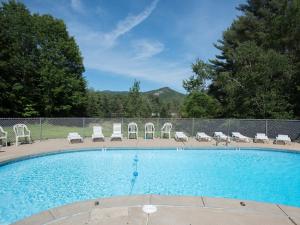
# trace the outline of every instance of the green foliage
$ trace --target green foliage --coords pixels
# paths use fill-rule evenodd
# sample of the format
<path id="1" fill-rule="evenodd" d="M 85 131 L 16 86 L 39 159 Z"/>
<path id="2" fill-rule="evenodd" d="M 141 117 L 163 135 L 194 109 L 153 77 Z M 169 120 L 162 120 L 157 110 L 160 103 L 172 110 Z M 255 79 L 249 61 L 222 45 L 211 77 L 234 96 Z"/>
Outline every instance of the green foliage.
<path id="1" fill-rule="evenodd" d="M 218 116 L 220 112 L 220 105 L 218 101 L 214 98 L 210 96 L 203 92 L 195 92 L 197 91 L 190 93 L 186 98 L 183 108 L 183 115 L 184 117 L 203 118 L 213 118 L 218 117 Z"/>
<path id="2" fill-rule="evenodd" d="M 125 103 L 127 100 L 127 96 L 125 95 L 117 95 L 98 92 L 100 91 L 89 90 L 88 92 L 87 109 L 87 115 L 91 117 L 120 117 L 124 116 L 125 112 Z"/>
<path id="3" fill-rule="evenodd" d="M 82 60 L 78 47 L 73 38 L 69 36 L 64 22 L 56 19 L 48 15 L 31 15 L 28 9 L 21 3 L 14 1 L 10 1 L 7 3 L 3 2 L 0 8 L 0 86 L 1 90 L 0 103 L 0 116 L 74 116 L 85 115 L 86 95 L 86 83 L 82 75 L 84 71 Z"/>
<path id="4" fill-rule="evenodd" d="M 192 64 L 192 69 L 194 73 L 188 80 L 184 80 L 183 82 L 183 86 L 189 94 L 190 93 L 194 91 L 204 91 L 207 87 L 207 81 L 211 79 L 213 77 L 213 73 L 214 71 L 210 65 L 198 59 L 196 62 L 197 63 Z"/>
<path id="5" fill-rule="evenodd" d="M 132 87 L 130 89 L 128 95 L 126 106 L 126 117 L 150 117 L 151 115 L 151 107 L 149 101 L 145 97 L 141 95 L 140 90 L 140 82 L 135 80 Z"/>
<path id="6" fill-rule="evenodd" d="M 140 92 L 139 82 L 135 81 L 132 87 L 129 92 L 115 92 L 107 91 L 101 92 L 99 91 L 89 90 L 88 93 L 87 115 L 93 117 L 162 117 L 179 116 L 179 112 L 184 95 L 168 88 L 164 88 L 147 92 Z M 179 96 L 177 100 L 172 98 L 175 96 Z"/>
<path id="7" fill-rule="evenodd" d="M 215 97 L 221 104 L 223 109 L 222 116 L 226 117 L 251 118 L 291 118 L 300 116 L 300 103 L 299 99 L 300 71 L 300 4 L 299 0 L 272 0 L 264 1 L 248 0 L 246 4 L 239 5 L 239 9 L 243 14 L 234 21 L 229 29 L 224 32 L 223 37 L 216 46 L 222 53 L 213 60 L 211 60 L 215 70 L 215 74 L 212 78 L 212 83 L 207 93 Z"/>
<path id="8" fill-rule="evenodd" d="M 288 118 L 292 117 L 291 105 L 289 104 L 288 99 L 290 92 L 289 88 L 291 84 L 290 82 L 293 71 L 293 67 L 285 56 L 275 52 L 274 50 L 269 50 L 265 51 L 252 42 L 245 42 L 238 47 L 232 58 L 235 62 L 235 73 L 225 72 L 220 72 L 213 82 L 222 84 L 221 88 L 226 94 L 226 98 L 223 98 L 223 102 L 224 112 L 226 116 L 231 116 L 241 118 Z"/>
<path id="9" fill-rule="evenodd" d="M 39 113 L 35 110 L 33 105 L 32 104 L 28 104 L 27 106 L 26 104 L 24 111 L 22 115 L 24 117 L 33 117 L 38 116 Z"/>

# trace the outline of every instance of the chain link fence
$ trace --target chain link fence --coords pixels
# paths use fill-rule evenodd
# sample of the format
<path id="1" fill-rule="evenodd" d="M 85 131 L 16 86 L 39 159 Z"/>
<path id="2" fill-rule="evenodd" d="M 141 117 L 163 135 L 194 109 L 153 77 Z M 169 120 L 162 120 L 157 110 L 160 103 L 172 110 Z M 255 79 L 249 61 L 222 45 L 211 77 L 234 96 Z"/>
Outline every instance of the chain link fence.
<path id="1" fill-rule="evenodd" d="M 146 123 L 150 122 L 154 124 L 155 128 L 155 137 L 160 137 L 160 131 L 164 123 L 168 122 L 172 123 L 173 126 L 171 135 L 174 136 L 175 131 L 184 131 L 189 137 L 194 137 L 197 132 L 204 132 L 211 136 L 217 131 L 229 135 L 233 132 L 239 132 L 244 135 L 253 138 L 256 133 L 266 133 L 269 138 L 274 138 L 279 134 L 289 135 L 293 141 L 300 141 L 300 120 L 273 120 L 241 119 L 210 119 L 188 118 L 0 118 L 0 125 L 4 130 L 8 132 L 8 141 L 10 144 L 15 142 L 15 135 L 13 129 L 13 125 L 18 124 L 26 124 L 31 132 L 32 140 L 40 140 L 62 138 L 66 138 L 69 132 L 77 132 L 84 137 L 92 137 L 92 127 L 98 125 L 102 126 L 103 133 L 105 137 L 110 137 L 113 130 L 113 123 L 121 123 L 124 137 L 127 137 L 127 127 L 130 122 L 135 122 L 138 126 L 138 131 L 139 137 L 144 137 L 144 127 Z"/>

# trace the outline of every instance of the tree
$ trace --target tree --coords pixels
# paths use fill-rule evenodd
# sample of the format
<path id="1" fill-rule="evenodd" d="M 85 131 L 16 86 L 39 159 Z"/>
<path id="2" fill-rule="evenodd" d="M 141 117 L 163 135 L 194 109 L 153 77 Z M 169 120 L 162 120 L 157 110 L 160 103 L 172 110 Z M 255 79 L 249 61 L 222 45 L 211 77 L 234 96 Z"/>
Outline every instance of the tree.
<path id="1" fill-rule="evenodd" d="M 73 38 L 69 36 L 64 22 L 47 15 L 42 16 L 37 14 L 31 15 L 28 9 L 21 3 L 14 1 L 10 1 L 7 3 L 3 2 L 0 8 L 0 86 L 2 94 L 0 97 L 0 116 L 76 116 L 85 115 L 86 101 L 86 82 L 82 75 L 84 71 L 81 54 Z"/>
<path id="2" fill-rule="evenodd" d="M 238 8 L 242 13 L 223 34 L 222 38 L 216 46 L 222 52 L 214 60 L 210 60 L 216 70 L 210 87 L 208 93 L 218 99 L 224 110 L 222 115 L 226 117 L 278 118 L 300 117 L 299 85 L 300 69 L 300 7 L 299 0 L 268 0 L 264 1 L 248 0 L 246 4 L 241 4 Z"/>
<path id="3" fill-rule="evenodd" d="M 140 86 L 140 82 L 136 80 L 134 80 L 133 86 L 130 88 L 126 105 L 126 116 L 129 117 L 138 117 L 139 115 L 141 103 Z"/>
<path id="4" fill-rule="evenodd" d="M 190 93 L 194 91 L 204 91 L 207 87 L 207 81 L 211 79 L 213 75 L 213 71 L 212 66 L 199 59 L 195 62 L 197 63 L 192 64 L 192 69 L 194 73 L 188 80 L 184 80 L 183 83 L 183 87 L 188 91 L 186 92 Z"/>
<path id="5" fill-rule="evenodd" d="M 214 76 L 214 71 L 211 65 L 206 63 L 201 60 L 197 60 L 195 64 L 192 65 L 192 69 L 194 73 L 188 80 L 183 80 L 183 86 L 186 90 L 188 92 L 188 96 L 185 98 L 182 110 L 182 115 L 185 117 L 207 118 L 211 118 L 219 116 L 220 111 L 220 107 L 219 103 L 216 99 L 212 97 L 207 94 L 207 84 L 210 79 Z"/>
<path id="6" fill-rule="evenodd" d="M 220 112 L 220 105 L 218 101 L 214 98 L 210 96 L 203 92 L 195 91 L 194 91 L 187 96 L 184 102 L 183 108 L 183 112 L 182 113 L 184 117 L 203 118 L 213 118 L 218 117 L 218 116 Z"/>

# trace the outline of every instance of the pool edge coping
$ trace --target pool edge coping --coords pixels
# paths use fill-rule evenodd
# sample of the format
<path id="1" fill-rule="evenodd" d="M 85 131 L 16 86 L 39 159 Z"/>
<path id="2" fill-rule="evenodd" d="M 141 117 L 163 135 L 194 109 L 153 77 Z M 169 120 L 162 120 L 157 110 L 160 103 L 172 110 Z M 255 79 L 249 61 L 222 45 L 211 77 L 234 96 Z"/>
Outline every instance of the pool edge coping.
<path id="1" fill-rule="evenodd" d="M 3 159 L 5 160 L 0 159 L 0 167 L 25 160 L 48 156 L 59 154 L 71 153 L 80 152 L 106 151 L 129 150 L 159 150 L 166 151 L 168 150 L 173 151 L 177 151 L 176 147 L 159 147 L 156 146 L 152 147 L 108 147 L 104 148 L 100 147 L 83 147 L 75 148 L 67 149 L 69 148 L 63 149 L 58 149 L 46 150 L 45 152 L 35 153 L 20 156 L 12 157 L 8 159 Z M 290 149 L 279 148 L 261 147 L 246 147 L 232 146 L 228 147 L 220 146 L 209 146 L 205 147 L 185 147 L 179 151 L 204 150 L 222 150 L 226 151 L 227 150 L 242 151 L 246 150 L 263 151 L 269 152 L 267 151 L 280 152 L 285 153 L 300 154 L 300 150 Z"/>

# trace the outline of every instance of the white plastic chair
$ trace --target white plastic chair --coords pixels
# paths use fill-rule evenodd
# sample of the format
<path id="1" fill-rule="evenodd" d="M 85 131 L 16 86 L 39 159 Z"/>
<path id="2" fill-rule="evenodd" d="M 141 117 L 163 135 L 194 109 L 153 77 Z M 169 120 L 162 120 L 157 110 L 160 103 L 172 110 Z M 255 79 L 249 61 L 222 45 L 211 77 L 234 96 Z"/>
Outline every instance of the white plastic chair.
<path id="1" fill-rule="evenodd" d="M 288 135 L 284 135 L 278 134 L 278 136 L 276 138 L 275 142 L 277 145 L 280 141 L 281 142 L 285 144 L 291 144 L 291 140 L 289 136 Z"/>
<path id="2" fill-rule="evenodd" d="M 166 134 L 170 140 L 171 137 L 171 134 L 172 124 L 170 123 L 165 123 L 161 129 L 161 138 L 163 138 Z"/>
<path id="3" fill-rule="evenodd" d="M 3 130 L 3 129 L 0 125 L 0 138 L 2 146 L 4 142 L 6 147 L 7 145 L 7 132 Z"/>
<path id="4" fill-rule="evenodd" d="M 210 141 L 213 139 L 205 133 L 203 132 L 197 132 L 196 136 L 196 140 L 201 141 Z"/>
<path id="5" fill-rule="evenodd" d="M 186 136 L 184 132 L 175 132 L 175 140 L 178 141 L 188 141 L 188 137 Z"/>
<path id="6" fill-rule="evenodd" d="M 104 141 L 104 136 L 102 132 L 102 127 L 100 126 L 93 126 L 93 128 L 92 141 L 94 141 L 98 139 L 99 141 L 99 139 Z"/>
<path id="7" fill-rule="evenodd" d="M 269 138 L 267 137 L 265 133 L 257 133 L 254 139 L 255 142 L 259 142 L 259 141 L 264 143 L 267 142 L 268 143 L 269 142 Z"/>
<path id="8" fill-rule="evenodd" d="M 25 138 L 26 139 L 27 137 L 30 144 L 32 142 L 31 138 L 31 134 L 30 131 L 25 124 L 17 124 L 13 126 L 14 134 L 15 132 L 16 142 L 16 146 L 18 146 L 19 139 L 21 138 Z"/>
<path id="9" fill-rule="evenodd" d="M 220 141 L 223 141 L 230 142 L 230 137 L 229 137 L 222 132 L 214 132 L 214 138 L 215 138 Z"/>
<path id="10" fill-rule="evenodd" d="M 152 139 L 154 139 L 155 132 L 155 128 L 153 123 L 146 123 L 145 126 L 145 139 L 147 139 L 147 136 L 148 134 L 151 135 Z"/>
<path id="11" fill-rule="evenodd" d="M 114 123 L 113 126 L 113 132 L 111 136 L 111 140 L 116 139 L 121 139 L 122 141 L 123 137 L 121 123 Z"/>
<path id="12" fill-rule="evenodd" d="M 136 123 L 132 122 L 128 124 L 128 139 L 130 139 L 130 136 L 134 135 L 134 138 L 137 139 L 138 139 L 138 127 Z"/>
<path id="13" fill-rule="evenodd" d="M 71 144 L 77 141 L 82 142 L 83 142 L 83 138 L 76 132 L 72 132 L 68 134 L 67 139 Z"/>
<path id="14" fill-rule="evenodd" d="M 245 136 L 238 132 L 232 132 L 232 136 L 235 141 L 240 142 L 250 142 L 250 138 Z"/>

